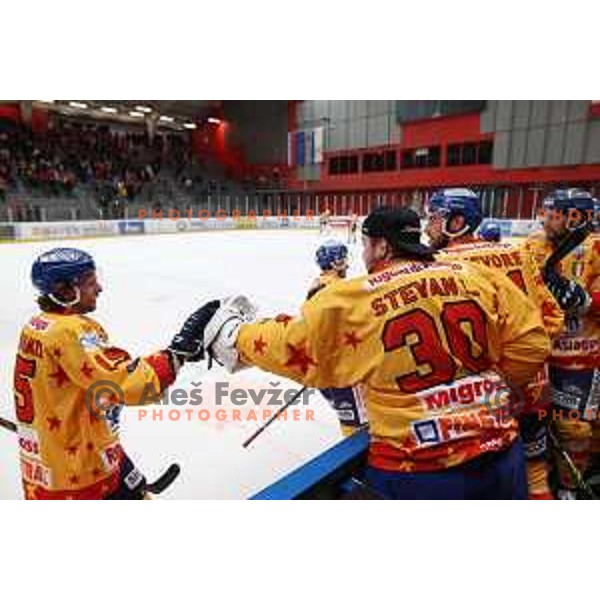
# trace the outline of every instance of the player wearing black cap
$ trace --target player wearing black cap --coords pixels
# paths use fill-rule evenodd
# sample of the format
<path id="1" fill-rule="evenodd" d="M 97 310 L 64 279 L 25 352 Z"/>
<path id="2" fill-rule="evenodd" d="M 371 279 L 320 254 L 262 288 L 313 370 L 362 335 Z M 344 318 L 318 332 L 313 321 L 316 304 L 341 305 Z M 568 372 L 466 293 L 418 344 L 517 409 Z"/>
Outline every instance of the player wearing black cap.
<path id="1" fill-rule="evenodd" d="M 433 250 L 420 242 L 420 217 L 409 209 L 377 209 L 363 221 L 363 257 L 369 274 L 328 285 L 302 306 L 299 315 L 249 322 L 245 313 L 225 304 L 212 317 L 204 332 L 204 346 L 230 371 L 252 365 L 319 389 L 360 385 L 364 393 L 371 437 L 367 483 L 385 498 L 525 498 L 527 494 L 523 451 L 518 436 L 518 426 L 509 409 L 510 396 L 506 385 L 523 385 L 539 370 L 549 351 L 549 341 L 534 305 L 505 278 L 477 265 L 435 262 Z"/>

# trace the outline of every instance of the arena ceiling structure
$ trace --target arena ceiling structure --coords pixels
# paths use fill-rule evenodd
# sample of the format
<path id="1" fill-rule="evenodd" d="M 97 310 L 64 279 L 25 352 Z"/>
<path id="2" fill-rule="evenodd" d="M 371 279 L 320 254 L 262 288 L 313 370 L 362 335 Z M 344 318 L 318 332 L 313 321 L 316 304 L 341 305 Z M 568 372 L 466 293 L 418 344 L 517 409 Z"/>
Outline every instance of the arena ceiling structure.
<path id="1" fill-rule="evenodd" d="M 197 123 L 210 118 L 217 118 L 223 102 L 219 100 L 34 100 L 32 104 L 66 116 L 70 116 L 117 122 L 142 124 L 146 118 L 155 119 L 159 127 L 177 130 L 194 129 Z"/>

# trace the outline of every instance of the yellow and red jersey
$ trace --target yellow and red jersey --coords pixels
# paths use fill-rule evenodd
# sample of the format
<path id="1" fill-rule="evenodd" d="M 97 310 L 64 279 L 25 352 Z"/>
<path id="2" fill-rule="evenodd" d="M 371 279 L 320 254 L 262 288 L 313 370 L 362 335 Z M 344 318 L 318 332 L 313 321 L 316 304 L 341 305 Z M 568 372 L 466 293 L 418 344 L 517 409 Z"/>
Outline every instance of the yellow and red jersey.
<path id="1" fill-rule="evenodd" d="M 533 256 L 521 246 L 507 242 L 489 242 L 477 240 L 473 240 L 454 244 L 445 249 L 441 253 L 445 260 L 466 260 L 481 264 L 492 269 L 503 273 L 528 296 L 539 309 L 547 332 L 552 338 L 564 328 L 564 314 L 555 299 L 544 284 L 539 268 Z"/>
<path id="2" fill-rule="evenodd" d="M 544 283 L 539 269 L 532 255 L 521 246 L 507 242 L 487 242 L 473 238 L 460 242 L 451 243 L 441 254 L 447 260 L 465 260 L 481 264 L 506 275 L 520 290 L 524 292 L 538 309 L 547 332 L 551 338 L 557 336 L 564 328 L 564 314 L 557 302 Z M 528 412 L 537 410 L 540 406 L 543 391 L 548 383 L 546 368 L 542 368 L 532 381 L 525 388 L 527 405 L 525 408 Z"/>
<path id="3" fill-rule="evenodd" d="M 175 374 L 167 354 L 162 352 L 133 361 L 127 352 L 110 345 L 106 332 L 99 324 L 87 316 L 43 313 L 29 320 L 22 330 L 15 364 L 14 385 L 22 477 L 26 498 L 36 499 L 69 498 L 95 499 L 104 497 L 116 488 L 123 454 L 116 429 L 111 422 L 122 404 L 136 404 L 161 391 L 173 381 Z M 95 390 L 106 393 L 95 396 Z"/>
<path id="4" fill-rule="evenodd" d="M 319 291 L 325 287 L 335 282 L 343 279 L 337 271 L 332 269 L 321 273 L 318 278 L 314 279 L 310 286 L 307 294 L 307 298 L 310 298 Z"/>
<path id="5" fill-rule="evenodd" d="M 551 365 L 571 370 L 600 368 L 600 313 L 597 300 L 586 314 L 575 313 L 566 315 L 566 327 L 553 341 L 552 353 L 549 361 Z M 561 275 L 576 282 L 597 299 L 600 292 L 600 234 L 591 234 L 586 240 L 559 263 L 557 269 Z M 540 270 L 554 250 L 553 246 L 546 238 L 543 232 L 535 232 L 524 243 L 524 247 L 534 258 Z"/>
<path id="6" fill-rule="evenodd" d="M 337 414 L 343 436 L 347 437 L 355 433 L 357 429 L 365 425 L 366 421 L 366 414 L 364 401 L 361 386 L 359 385 L 353 387 L 339 388 L 325 388 L 320 390 L 323 395 L 328 401 Z M 307 295 L 307 299 L 312 298 L 315 294 L 331 284 L 346 279 L 337 271 L 334 269 L 322 272 L 318 278 L 314 280 Z"/>
<path id="7" fill-rule="evenodd" d="M 517 436 L 518 425 L 506 409 L 509 395 L 500 391 L 505 375 L 516 385 L 526 384 L 541 367 L 548 354 L 550 343 L 541 319 L 533 304 L 505 278 L 479 265 L 460 262 L 413 263 L 399 261 L 382 266 L 374 273 L 328 286 L 304 304 L 298 317 L 284 316 L 242 326 L 236 343 L 242 361 L 316 388 L 339 388 L 362 384 L 372 438 L 370 462 L 382 469 L 405 471 L 431 471 L 451 467 L 485 453 L 506 448 Z"/>

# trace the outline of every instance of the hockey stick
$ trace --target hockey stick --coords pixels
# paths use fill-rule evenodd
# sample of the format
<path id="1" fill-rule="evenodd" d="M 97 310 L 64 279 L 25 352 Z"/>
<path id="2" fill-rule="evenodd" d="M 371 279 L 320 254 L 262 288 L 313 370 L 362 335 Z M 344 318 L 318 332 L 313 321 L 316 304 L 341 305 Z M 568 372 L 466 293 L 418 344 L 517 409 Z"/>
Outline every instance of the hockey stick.
<path id="1" fill-rule="evenodd" d="M 13 422 L 4 418 L 0 417 L 0 427 L 1 427 L 13 433 L 17 433 L 17 425 Z"/>
<path id="2" fill-rule="evenodd" d="M 572 478 L 575 483 L 577 489 L 581 491 L 585 495 L 587 499 L 593 500 L 597 500 L 599 499 L 574 463 L 570 456 L 560 443 L 551 427 L 548 427 L 547 431 L 550 441 L 566 465 Z"/>
<path id="3" fill-rule="evenodd" d="M 559 262 L 569 254 L 587 238 L 592 232 L 594 228 L 594 221 L 590 220 L 574 229 L 562 240 L 552 254 L 548 258 L 545 263 L 543 269 L 543 279 L 547 282 L 551 277 Z"/>
<path id="4" fill-rule="evenodd" d="M 242 447 L 246 448 L 266 429 L 270 426 L 270 424 L 292 404 L 307 390 L 306 386 L 304 386 L 287 402 L 282 406 L 259 428 L 247 439 L 243 442 Z"/>
<path id="5" fill-rule="evenodd" d="M 146 484 L 146 491 L 152 494 L 156 495 L 160 494 L 173 484 L 176 479 L 179 475 L 181 471 L 179 464 L 173 463 L 166 469 L 164 473 L 153 482 Z"/>

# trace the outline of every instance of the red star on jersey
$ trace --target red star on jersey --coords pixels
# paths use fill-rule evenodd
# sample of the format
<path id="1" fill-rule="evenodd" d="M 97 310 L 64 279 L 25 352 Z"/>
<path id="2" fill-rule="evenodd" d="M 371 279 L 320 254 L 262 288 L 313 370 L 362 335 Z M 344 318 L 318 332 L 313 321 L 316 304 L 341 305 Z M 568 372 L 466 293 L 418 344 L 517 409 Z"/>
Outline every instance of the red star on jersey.
<path id="1" fill-rule="evenodd" d="M 75 456 L 75 455 L 77 452 L 78 446 L 76 445 L 68 447 L 65 449 L 68 456 Z"/>
<path id="2" fill-rule="evenodd" d="M 408 450 L 412 450 L 416 448 L 417 446 L 416 441 L 413 435 L 409 435 L 406 439 L 403 440 L 402 445 L 404 449 Z"/>
<path id="3" fill-rule="evenodd" d="M 296 367 L 301 371 L 303 375 L 306 375 L 310 366 L 316 366 L 316 362 L 308 355 L 304 347 L 296 347 L 292 344 L 288 344 L 288 348 L 290 353 L 290 357 L 285 365 L 293 368 Z"/>
<path id="4" fill-rule="evenodd" d="M 347 345 L 352 346 L 352 347 L 355 351 L 358 345 L 362 340 L 357 336 L 355 332 L 351 331 L 350 333 L 345 333 L 344 335 L 345 339 L 344 344 Z"/>
<path id="5" fill-rule="evenodd" d="M 77 485 L 79 482 L 79 478 L 77 475 L 73 475 L 69 477 L 69 483 L 73 485 Z"/>
<path id="6" fill-rule="evenodd" d="M 264 354 L 264 350 L 267 346 L 267 344 L 263 339 L 261 335 L 259 338 L 253 341 L 254 347 L 254 353 L 259 354 L 263 355 Z"/>
<path id="7" fill-rule="evenodd" d="M 26 499 L 33 500 L 37 499 L 36 498 L 36 489 L 35 485 L 31 484 L 25 484 L 25 493 Z"/>
<path id="8" fill-rule="evenodd" d="M 91 379 L 93 372 L 93 368 L 86 362 L 84 362 L 80 370 L 81 374 L 85 377 L 89 379 Z"/>
<path id="9" fill-rule="evenodd" d="M 284 324 L 284 326 L 287 326 L 289 322 L 294 319 L 290 315 L 284 314 L 280 314 L 275 317 L 275 322 Z"/>
<path id="10" fill-rule="evenodd" d="M 53 355 L 56 359 L 60 359 L 62 357 L 62 353 L 61 349 L 57 347 L 53 349 Z"/>
<path id="11" fill-rule="evenodd" d="M 54 379 L 57 387 L 62 387 L 64 383 L 68 382 L 68 376 L 59 365 L 56 372 L 49 375 L 50 378 Z"/>
<path id="12" fill-rule="evenodd" d="M 58 430 L 61 424 L 61 420 L 56 417 L 47 417 L 47 421 L 48 427 L 50 431 Z"/>
<path id="13" fill-rule="evenodd" d="M 86 449 L 91 452 L 92 451 L 94 451 L 94 444 L 92 442 L 88 442 L 86 445 Z"/>

